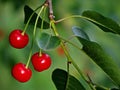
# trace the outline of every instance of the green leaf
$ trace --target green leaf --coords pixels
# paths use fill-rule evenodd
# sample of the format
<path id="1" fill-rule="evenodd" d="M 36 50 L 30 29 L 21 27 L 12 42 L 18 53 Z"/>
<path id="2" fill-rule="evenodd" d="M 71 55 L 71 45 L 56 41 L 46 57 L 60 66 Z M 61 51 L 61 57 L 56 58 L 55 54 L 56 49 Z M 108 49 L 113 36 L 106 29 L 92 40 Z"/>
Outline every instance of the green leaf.
<path id="1" fill-rule="evenodd" d="M 115 88 L 113 88 L 111 89 L 109 90 L 120 90 L 120 89 Z"/>
<path id="2" fill-rule="evenodd" d="M 100 87 L 96 87 L 96 90 L 107 90 L 109 89 L 105 89 Z"/>
<path id="3" fill-rule="evenodd" d="M 106 72 L 107 75 L 119 86 L 120 86 L 120 69 L 119 68 L 115 63 L 110 56 L 107 55 L 101 47 L 100 45 L 95 42 L 92 42 L 82 38 L 78 37 L 78 39 L 79 39 L 83 46 L 83 52 L 84 50 L 86 54 L 91 57 L 98 66 L 102 68 L 104 72 Z"/>
<path id="4" fill-rule="evenodd" d="M 109 90 L 111 89 L 100 85 L 95 85 L 95 89 L 98 90 Z"/>
<path id="5" fill-rule="evenodd" d="M 41 33 L 41 34 L 37 36 L 37 43 L 39 47 L 40 48 L 44 50 L 48 50 L 53 49 L 60 45 L 60 39 L 58 37 L 50 35 L 46 33 Z"/>
<path id="6" fill-rule="evenodd" d="M 80 42 L 81 42 L 83 46 L 82 50 L 90 57 L 91 57 L 92 60 L 106 73 L 114 82 L 114 83 L 120 87 L 120 69 L 110 56 L 107 55 L 100 45 L 95 42 L 90 41 L 82 36 L 76 36 Z"/>
<path id="7" fill-rule="evenodd" d="M 79 27 L 75 26 L 73 26 L 72 29 L 75 36 L 79 36 L 88 40 L 89 40 L 89 38 L 87 34 Z"/>
<path id="8" fill-rule="evenodd" d="M 57 89 L 58 90 L 85 90 L 85 89 L 79 81 L 74 77 L 70 75 L 68 77 L 68 73 L 66 71 L 59 69 L 57 69 L 53 71 L 52 75 L 52 79 Z"/>
<path id="9" fill-rule="evenodd" d="M 34 12 L 29 6 L 25 5 L 24 10 L 25 16 L 24 23 L 26 24 L 33 12 Z M 29 24 L 34 25 L 37 17 L 37 14 L 35 12 L 31 19 Z M 48 24 L 45 20 L 43 23 L 43 29 L 48 29 L 49 27 L 49 22 Z M 37 25 L 37 27 L 41 28 L 39 27 L 41 27 L 42 19 L 39 17 Z"/>
<path id="10" fill-rule="evenodd" d="M 93 23 L 103 30 L 103 31 L 107 32 L 111 32 L 116 34 L 120 34 L 120 27 L 116 22 L 109 18 L 102 15 L 97 12 L 93 11 L 85 11 L 82 13 L 82 17 L 83 15 L 85 19 Z"/>

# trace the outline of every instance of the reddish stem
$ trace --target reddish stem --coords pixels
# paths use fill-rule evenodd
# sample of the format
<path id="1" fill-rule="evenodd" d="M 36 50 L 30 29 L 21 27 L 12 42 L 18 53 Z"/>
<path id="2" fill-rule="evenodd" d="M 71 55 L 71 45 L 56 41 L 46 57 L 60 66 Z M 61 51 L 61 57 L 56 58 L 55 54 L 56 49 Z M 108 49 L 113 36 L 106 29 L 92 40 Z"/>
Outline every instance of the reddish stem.
<path id="1" fill-rule="evenodd" d="M 49 16 L 50 20 L 54 20 L 53 10 L 52 5 L 52 0 L 46 0 L 47 5 L 48 3 L 49 9 Z"/>

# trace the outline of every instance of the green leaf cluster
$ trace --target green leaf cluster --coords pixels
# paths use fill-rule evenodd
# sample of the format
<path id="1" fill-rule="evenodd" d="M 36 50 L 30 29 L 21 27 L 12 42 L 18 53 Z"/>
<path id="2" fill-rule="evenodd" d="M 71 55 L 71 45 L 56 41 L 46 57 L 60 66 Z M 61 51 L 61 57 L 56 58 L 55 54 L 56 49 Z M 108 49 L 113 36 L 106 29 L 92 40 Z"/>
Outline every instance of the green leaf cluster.
<path id="1" fill-rule="evenodd" d="M 83 52 L 88 55 L 95 64 L 100 67 L 113 82 L 119 89 L 120 87 L 120 69 L 114 61 L 111 56 L 107 55 L 107 54 L 100 45 L 96 42 L 91 41 L 89 37 L 81 28 L 74 26 L 72 29 L 75 36 L 83 46 L 82 49 Z M 93 11 L 84 11 L 81 17 L 86 20 L 91 22 L 105 32 L 110 32 L 114 34 L 120 34 L 120 27 L 116 22 L 109 18 L 104 16 L 97 12 Z M 52 79 L 54 83 L 56 86 L 57 90 L 85 90 L 85 89 L 81 83 L 75 77 L 70 75 L 65 71 L 60 69 L 55 69 L 52 75 Z M 60 38 L 57 37 L 50 34 L 44 33 L 39 33 L 36 40 L 37 42 L 38 47 L 44 50 L 48 50 L 53 49 L 60 45 Z M 26 5 L 24 9 L 25 13 L 25 21 L 24 21 L 26 24 L 30 16 L 34 11 L 30 8 L 27 6 Z M 31 24 L 35 24 L 34 23 L 36 19 L 37 15 L 35 12 L 30 22 Z M 43 27 L 44 25 L 43 29 L 45 29 L 49 28 L 49 23 L 48 23 L 45 21 L 44 20 Z M 40 27 L 42 20 L 40 17 L 38 21 L 37 27 Z M 96 90 L 100 90 L 98 89 L 100 87 L 96 87 L 96 88 Z M 104 89 L 100 89 L 101 90 L 106 90 Z"/>
<path id="2" fill-rule="evenodd" d="M 115 84 L 116 85 L 119 87 L 120 87 L 120 69 L 114 61 L 111 56 L 107 55 L 105 51 L 103 49 L 98 43 L 94 42 L 87 38 L 89 37 L 83 30 L 78 27 L 73 27 L 73 32 L 83 46 L 82 50 L 98 65 L 113 81 Z M 106 32 L 112 32 L 110 33 L 120 34 L 120 27 L 116 22 L 109 18 L 105 17 L 97 12 L 93 11 L 85 11 L 84 13 L 83 11 L 82 17 L 83 15 L 85 19 L 91 22 L 97 26 L 102 30 Z"/>

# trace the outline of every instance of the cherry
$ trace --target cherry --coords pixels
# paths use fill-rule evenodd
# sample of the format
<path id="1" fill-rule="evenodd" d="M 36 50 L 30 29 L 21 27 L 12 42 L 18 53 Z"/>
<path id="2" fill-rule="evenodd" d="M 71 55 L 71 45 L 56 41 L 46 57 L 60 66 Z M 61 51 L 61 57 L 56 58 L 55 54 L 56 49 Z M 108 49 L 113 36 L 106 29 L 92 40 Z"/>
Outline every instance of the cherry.
<path id="1" fill-rule="evenodd" d="M 32 75 L 32 71 L 28 68 L 27 69 L 23 63 L 19 63 L 17 64 L 13 67 L 11 72 L 13 77 L 18 81 L 21 82 L 26 82 L 30 79 Z"/>
<path id="2" fill-rule="evenodd" d="M 40 53 L 42 54 L 40 56 L 38 52 L 34 54 L 31 59 L 32 60 L 32 64 L 35 70 L 39 72 L 46 70 L 51 66 L 51 59 L 49 55 L 44 53 Z"/>
<path id="3" fill-rule="evenodd" d="M 9 41 L 12 47 L 13 46 L 15 48 L 16 48 L 20 49 L 25 47 L 28 43 L 29 39 L 28 35 L 26 33 L 22 34 L 23 31 L 18 29 L 15 30 L 14 30 L 10 33 L 9 37 Z"/>

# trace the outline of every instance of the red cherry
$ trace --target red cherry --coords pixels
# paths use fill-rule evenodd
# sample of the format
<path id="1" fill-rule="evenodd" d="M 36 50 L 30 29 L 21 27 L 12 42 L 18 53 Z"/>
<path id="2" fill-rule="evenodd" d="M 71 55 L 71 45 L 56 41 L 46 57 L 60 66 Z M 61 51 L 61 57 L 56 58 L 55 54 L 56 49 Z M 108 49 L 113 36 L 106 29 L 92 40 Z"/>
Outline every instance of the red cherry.
<path id="1" fill-rule="evenodd" d="M 21 30 L 15 29 L 17 30 L 13 30 L 10 34 L 9 37 L 9 41 L 12 47 L 13 46 L 15 48 L 16 48 L 20 49 L 25 47 L 28 43 L 29 39 L 28 35 L 26 33 L 22 34 L 22 30 Z"/>
<path id="2" fill-rule="evenodd" d="M 51 59 L 49 55 L 44 53 L 41 54 L 41 57 L 38 52 L 34 54 L 31 59 L 32 60 L 32 64 L 35 70 L 39 72 L 46 70 L 51 66 Z"/>
<path id="3" fill-rule="evenodd" d="M 12 68 L 12 72 L 11 72 L 13 77 L 20 82 L 26 82 L 30 79 L 32 75 L 32 71 L 28 68 L 27 69 L 23 63 L 19 63 L 17 64 Z"/>

